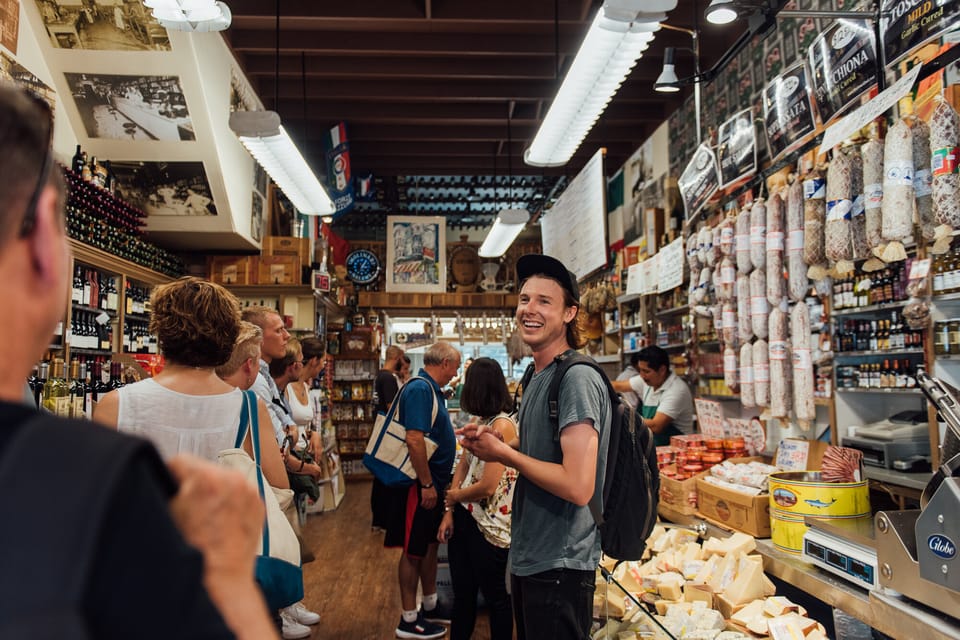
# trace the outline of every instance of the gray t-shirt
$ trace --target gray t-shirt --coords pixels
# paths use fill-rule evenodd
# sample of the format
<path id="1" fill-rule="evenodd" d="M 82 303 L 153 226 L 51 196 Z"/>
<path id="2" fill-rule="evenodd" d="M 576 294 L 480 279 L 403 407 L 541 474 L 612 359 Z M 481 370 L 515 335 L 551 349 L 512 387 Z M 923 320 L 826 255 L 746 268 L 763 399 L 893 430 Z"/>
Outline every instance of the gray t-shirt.
<path id="1" fill-rule="evenodd" d="M 689 386 L 671 371 L 662 385 L 656 390 L 644 383 L 642 377 L 638 375 L 630 379 L 630 384 L 634 391 L 641 399 L 641 404 L 645 406 L 657 407 L 657 412 L 663 413 L 671 418 L 674 425 L 685 434 L 693 434 L 693 402 Z"/>
<path id="2" fill-rule="evenodd" d="M 558 568 L 594 571 L 600 559 L 600 536 L 588 506 L 579 507 L 537 486 L 520 474 L 514 493 L 510 560 L 512 573 L 519 576 L 527 576 Z M 586 366 L 572 366 L 564 376 L 559 393 L 559 429 L 579 422 L 592 421 L 600 436 L 595 488 L 595 497 L 602 491 L 610 429 L 610 404 L 606 386 L 597 372 Z M 549 387 L 557 368 L 554 362 L 534 375 L 524 393 L 519 415 L 520 451 L 528 456 L 555 463 L 562 463 L 562 449 L 549 418 L 548 407 Z"/>

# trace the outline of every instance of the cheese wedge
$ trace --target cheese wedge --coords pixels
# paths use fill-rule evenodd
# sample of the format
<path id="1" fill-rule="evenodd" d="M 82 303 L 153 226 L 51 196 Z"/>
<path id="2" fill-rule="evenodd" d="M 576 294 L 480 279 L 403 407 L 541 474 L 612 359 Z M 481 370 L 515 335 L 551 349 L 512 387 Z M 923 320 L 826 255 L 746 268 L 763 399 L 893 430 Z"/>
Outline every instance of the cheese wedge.
<path id="1" fill-rule="evenodd" d="M 662 599 L 655 601 L 655 607 L 657 611 L 658 615 L 663 616 L 665 615 L 669 606 L 679 604 L 681 603 L 678 601 L 673 601 Z"/>
<path id="2" fill-rule="evenodd" d="M 712 606 L 713 602 L 713 593 L 707 585 L 688 583 L 683 587 L 684 600 L 691 602 L 695 602 L 700 601 L 706 603 L 707 606 Z"/>
<path id="3" fill-rule="evenodd" d="M 755 618 L 763 615 L 763 608 L 764 604 L 763 600 L 754 600 L 729 616 L 731 620 L 743 626 L 747 626 L 750 621 Z"/>
<path id="4" fill-rule="evenodd" d="M 785 616 L 770 618 L 767 622 L 768 634 L 775 640 L 804 640 L 804 634 L 795 617 Z M 753 632 L 753 627 L 747 627 Z"/>
<path id="5" fill-rule="evenodd" d="M 763 568 L 753 563 L 747 563 L 748 565 L 744 570 L 739 573 L 733 582 L 724 589 L 724 593 L 731 602 L 738 603 L 743 603 L 763 597 Z"/>
<path id="6" fill-rule="evenodd" d="M 746 625 L 747 629 L 753 633 L 762 636 L 766 636 L 769 632 L 768 621 L 773 620 L 773 619 L 765 617 L 761 615 L 750 620 Z M 791 640 L 801 640 L 802 634 L 800 636 Z"/>
<path id="7" fill-rule="evenodd" d="M 713 630 L 717 632 L 724 630 L 726 625 L 724 618 L 720 612 L 712 609 L 709 609 L 699 614 L 696 621 L 696 625 L 697 629 L 702 629 Z"/>
<path id="8" fill-rule="evenodd" d="M 705 561 L 701 569 L 693 578 L 692 581 L 700 584 L 708 584 L 711 580 L 719 561 L 719 556 L 714 555 Z"/>
<path id="9" fill-rule="evenodd" d="M 783 596 L 775 596 L 767 598 L 764 602 L 764 613 L 771 617 L 781 616 L 797 610 L 797 605 L 792 602 L 787 598 Z"/>

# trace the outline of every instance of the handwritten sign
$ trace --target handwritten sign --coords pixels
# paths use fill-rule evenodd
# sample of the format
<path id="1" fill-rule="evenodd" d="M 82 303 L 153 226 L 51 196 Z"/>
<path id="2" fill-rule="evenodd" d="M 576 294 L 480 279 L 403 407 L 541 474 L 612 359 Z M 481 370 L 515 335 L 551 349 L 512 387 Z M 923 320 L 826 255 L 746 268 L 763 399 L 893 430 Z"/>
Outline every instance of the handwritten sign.
<path id="1" fill-rule="evenodd" d="M 627 280 L 625 292 L 626 295 L 635 295 L 642 294 L 643 282 L 643 263 L 637 263 L 629 266 L 627 272 Z"/>
<path id="2" fill-rule="evenodd" d="M 725 437 L 723 412 L 720 403 L 715 401 L 697 398 L 694 401 L 697 414 L 697 420 L 701 434 L 706 437 L 721 438 Z"/>
<path id="3" fill-rule="evenodd" d="M 734 437 L 738 436 L 743 437 L 747 453 L 750 456 L 758 455 L 764 451 L 766 446 L 766 437 L 762 423 L 757 418 L 749 419 L 730 418 L 726 420 L 726 428 L 728 437 Z"/>
<path id="4" fill-rule="evenodd" d="M 683 239 L 681 236 L 658 251 L 658 278 L 657 287 L 659 292 L 664 292 L 681 285 L 683 280 L 684 252 L 683 254 Z"/>
<path id="5" fill-rule="evenodd" d="M 657 254 L 641 263 L 641 294 L 646 295 L 658 293 L 658 269 L 659 259 Z"/>
<path id="6" fill-rule="evenodd" d="M 885 90 L 872 99 L 865 105 L 838 121 L 827 129 L 821 143 L 821 149 L 828 150 L 840 143 L 878 117 L 882 115 L 911 90 L 922 66 L 919 62 L 910 71 Z"/>
<path id="7" fill-rule="evenodd" d="M 777 452 L 775 464 L 777 467 L 785 471 L 806 471 L 809 455 L 809 441 L 796 439 L 785 439 L 780 442 Z"/>

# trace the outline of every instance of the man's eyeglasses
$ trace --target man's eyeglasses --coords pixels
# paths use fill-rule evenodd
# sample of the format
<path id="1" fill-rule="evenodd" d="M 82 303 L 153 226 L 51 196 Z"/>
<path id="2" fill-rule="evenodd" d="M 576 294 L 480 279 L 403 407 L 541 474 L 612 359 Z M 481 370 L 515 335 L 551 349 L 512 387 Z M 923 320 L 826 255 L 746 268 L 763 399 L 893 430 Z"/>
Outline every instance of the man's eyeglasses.
<path id="1" fill-rule="evenodd" d="M 19 232 L 19 238 L 27 237 L 33 230 L 36 224 L 36 208 L 40 197 L 49 180 L 49 176 L 53 166 L 52 145 L 53 124 L 52 115 L 49 104 L 33 92 L 26 92 L 38 109 L 42 111 L 47 123 L 47 142 L 44 148 L 43 160 L 35 187 L 28 201 Z"/>

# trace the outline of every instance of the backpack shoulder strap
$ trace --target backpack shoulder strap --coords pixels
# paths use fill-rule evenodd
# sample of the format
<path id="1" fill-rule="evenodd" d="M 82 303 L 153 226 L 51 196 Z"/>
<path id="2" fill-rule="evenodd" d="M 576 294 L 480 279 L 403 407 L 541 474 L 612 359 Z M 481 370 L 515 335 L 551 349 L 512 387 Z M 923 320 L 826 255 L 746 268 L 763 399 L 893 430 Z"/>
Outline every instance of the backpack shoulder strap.
<path id="1" fill-rule="evenodd" d="M 570 367 L 577 365 L 586 365 L 598 372 L 607 389 L 611 402 L 619 402 L 619 396 L 612 386 L 607 375 L 599 365 L 590 357 L 575 351 L 569 350 L 553 359 L 557 364 L 557 370 L 554 374 L 548 393 L 548 406 L 549 416 L 556 429 L 559 429 L 559 394 L 562 378 Z"/>
<path id="2" fill-rule="evenodd" d="M 0 620 L 14 621 L 26 611 L 44 611 L 45 615 L 60 616 L 65 628 L 83 628 L 86 623 L 80 617 L 83 596 L 91 573 L 108 508 L 127 469 L 133 464 L 150 466 L 165 493 L 173 494 L 177 487 L 156 452 L 145 439 L 120 436 L 113 431 L 78 420 L 66 421 L 44 413 L 27 419 L 0 454 L 0 510 L 11 518 L 8 526 L 0 527 L 0 554 L 3 558 L 4 574 L 21 577 L 16 581 L 0 582 Z M 59 451 L 69 451 L 70 455 L 58 456 L 56 463 L 37 468 L 37 452 L 49 449 L 52 442 Z"/>

